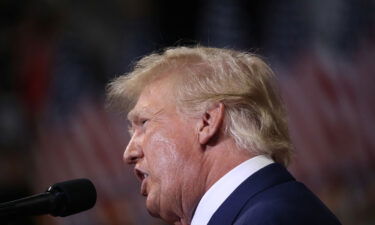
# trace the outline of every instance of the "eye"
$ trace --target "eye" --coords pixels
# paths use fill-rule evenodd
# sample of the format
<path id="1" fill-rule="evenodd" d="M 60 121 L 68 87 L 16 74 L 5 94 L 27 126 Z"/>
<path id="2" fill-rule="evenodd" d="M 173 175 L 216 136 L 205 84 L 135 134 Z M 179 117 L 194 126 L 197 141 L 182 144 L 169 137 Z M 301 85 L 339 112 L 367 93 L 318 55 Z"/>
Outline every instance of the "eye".
<path id="1" fill-rule="evenodd" d="M 146 119 L 142 119 L 140 122 L 142 126 L 146 125 L 146 123 L 150 120 Z"/>

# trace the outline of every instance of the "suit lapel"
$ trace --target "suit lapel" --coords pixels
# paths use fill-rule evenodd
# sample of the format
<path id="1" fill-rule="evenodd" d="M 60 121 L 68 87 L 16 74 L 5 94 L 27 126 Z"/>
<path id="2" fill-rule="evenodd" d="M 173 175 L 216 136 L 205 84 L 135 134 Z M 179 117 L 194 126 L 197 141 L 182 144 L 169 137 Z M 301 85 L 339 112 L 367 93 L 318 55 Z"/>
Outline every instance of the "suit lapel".
<path id="1" fill-rule="evenodd" d="M 214 214 L 207 225 L 227 225 L 232 224 L 248 200 L 252 197 L 258 193 L 275 185 L 289 181 L 294 179 L 286 169 L 282 165 L 274 163 L 263 168 L 252 175 L 243 182 L 223 203 Z"/>

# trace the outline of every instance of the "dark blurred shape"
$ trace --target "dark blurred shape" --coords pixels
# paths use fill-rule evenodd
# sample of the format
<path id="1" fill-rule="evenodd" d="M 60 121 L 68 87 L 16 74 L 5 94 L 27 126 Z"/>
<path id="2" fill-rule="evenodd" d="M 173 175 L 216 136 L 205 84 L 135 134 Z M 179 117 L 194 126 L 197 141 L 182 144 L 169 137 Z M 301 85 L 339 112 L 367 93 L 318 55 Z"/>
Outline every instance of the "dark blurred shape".
<path id="1" fill-rule="evenodd" d="M 199 25 L 199 20 L 197 20 L 200 7 L 201 7 L 201 1 L 197 0 L 185 1 L 161 0 L 163 1 L 158 1 L 157 7 L 156 9 L 158 21 L 158 25 L 160 30 L 160 47 L 169 46 L 194 45 L 198 43 L 196 39 L 196 29 Z"/>
<path id="2" fill-rule="evenodd" d="M 3 153 L 7 151 L 13 151 L 24 150 L 27 145 L 28 140 L 29 136 L 27 132 L 28 126 L 23 110 L 24 110 L 22 102 L 20 102 L 10 94 L 3 93 L 0 97 L 0 147 Z"/>

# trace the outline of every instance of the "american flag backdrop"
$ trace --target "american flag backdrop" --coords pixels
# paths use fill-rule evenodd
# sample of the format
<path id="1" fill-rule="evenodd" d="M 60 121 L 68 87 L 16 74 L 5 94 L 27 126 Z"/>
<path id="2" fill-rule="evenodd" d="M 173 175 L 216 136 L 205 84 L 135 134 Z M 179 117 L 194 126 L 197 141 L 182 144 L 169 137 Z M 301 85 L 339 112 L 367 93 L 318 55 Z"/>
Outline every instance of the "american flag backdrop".
<path id="1" fill-rule="evenodd" d="M 375 1 L 340 0 L 320 1 L 224 1 L 220 0 L 172 1 L 119 1 L 115 0 L 63 1 L 33 0 L 24 1 L 2 0 L 0 4 L 0 195 L 2 202 L 44 191 L 49 185 L 66 180 L 84 177 L 91 179 L 98 189 L 98 201 L 93 209 L 79 214 L 63 218 L 44 216 L 14 223 L 25 225 L 92 225 L 101 224 L 112 225 L 125 224 L 144 225 L 163 224 L 160 220 L 154 219 L 146 212 L 144 198 L 139 195 L 139 185 L 132 173 L 132 168 L 122 163 L 123 151 L 129 139 L 125 120 L 105 109 L 104 96 L 105 84 L 115 76 L 130 70 L 132 62 L 149 53 L 169 46 L 198 44 L 206 46 L 232 48 L 261 54 L 276 72 L 288 113 L 290 131 L 295 148 L 294 158 L 290 170 L 319 196 L 337 215 L 343 224 L 368 225 L 375 222 L 375 80 Z"/>
<path id="2" fill-rule="evenodd" d="M 375 56 L 375 46 L 367 43 L 362 50 L 352 56 L 351 60 L 345 61 L 327 53 L 312 50 L 313 54 L 306 54 L 298 60 L 289 69 L 285 71 L 280 81 L 281 88 L 288 112 L 291 136 L 295 146 L 295 156 L 291 168 L 293 173 L 317 193 L 328 206 L 344 221 L 349 224 L 359 224 L 368 217 L 367 210 L 374 207 L 375 201 L 375 138 L 373 130 L 375 126 L 375 65 L 373 60 Z"/>

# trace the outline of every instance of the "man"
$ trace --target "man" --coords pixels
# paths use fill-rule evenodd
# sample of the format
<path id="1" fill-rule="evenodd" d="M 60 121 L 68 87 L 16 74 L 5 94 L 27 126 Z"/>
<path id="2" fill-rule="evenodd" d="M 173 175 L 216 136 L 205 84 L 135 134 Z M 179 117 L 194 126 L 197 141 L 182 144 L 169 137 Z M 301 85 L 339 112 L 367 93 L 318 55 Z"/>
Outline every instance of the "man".
<path id="1" fill-rule="evenodd" d="M 290 159 L 291 147 L 283 107 L 275 90 L 272 70 L 258 57 L 251 54 L 225 49 L 198 47 L 180 47 L 167 50 L 161 54 L 153 54 L 145 57 L 138 62 L 132 72 L 116 79 L 109 86 L 109 101 L 115 106 L 129 113 L 131 139 L 124 153 L 124 161 L 134 165 L 135 174 L 141 182 L 141 194 L 146 197 L 146 206 L 151 215 L 159 217 L 171 224 L 213 225 L 222 224 L 283 224 L 288 225 L 299 224 L 340 224 L 334 215 L 302 184 L 296 181 L 285 169 Z"/>

